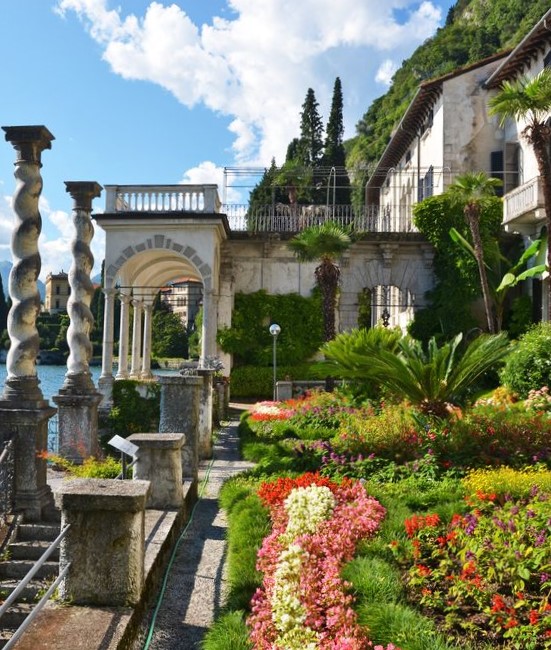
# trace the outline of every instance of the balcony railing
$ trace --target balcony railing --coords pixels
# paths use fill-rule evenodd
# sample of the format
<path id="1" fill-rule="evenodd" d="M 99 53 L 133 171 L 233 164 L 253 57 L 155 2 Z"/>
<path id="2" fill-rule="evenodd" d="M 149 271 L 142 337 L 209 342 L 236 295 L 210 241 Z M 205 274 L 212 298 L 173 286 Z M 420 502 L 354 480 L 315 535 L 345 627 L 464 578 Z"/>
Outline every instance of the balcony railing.
<path id="1" fill-rule="evenodd" d="M 540 177 L 536 177 L 506 194 L 504 198 L 504 223 L 516 220 L 528 221 L 532 219 L 534 211 L 544 206 L 543 188 Z"/>
<path id="2" fill-rule="evenodd" d="M 217 190 L 217 185 L 161 185 L 117 186 L 109 185 L 105 186 L 106 192 L 106 213 L 129 212 L 162 212 L 183 211 L 207 213 L 215 213 L 220 211 L 220 203 Z"/>
<path id="3" fill-rule="evenodd" d="M 147 185 L 127 186 L 106 185 L 106 214 L 120 213 L 126 216 L 131 212 L 135 218 L 141 214 L 145 217 L 153 213 L 188 212 L 202 214 L 222 213 L 226 215 L 231 230 L 236 231 L 260 233 L 295 233 L 314 225 L 318 225 L 330 220 L 351 228 L 357 232 L 389 233 L 416 232 L 411 219 L 411 211 L 401 207 L 386 207 L 382 210 L 379 206 L 371 205 L 355 208 L 350 205 L 291 205 L 279 203 L 257 207 L 252 210 L 245 204 L 220 204 L 216 185 L 173 185 L 151 186 Z"/>

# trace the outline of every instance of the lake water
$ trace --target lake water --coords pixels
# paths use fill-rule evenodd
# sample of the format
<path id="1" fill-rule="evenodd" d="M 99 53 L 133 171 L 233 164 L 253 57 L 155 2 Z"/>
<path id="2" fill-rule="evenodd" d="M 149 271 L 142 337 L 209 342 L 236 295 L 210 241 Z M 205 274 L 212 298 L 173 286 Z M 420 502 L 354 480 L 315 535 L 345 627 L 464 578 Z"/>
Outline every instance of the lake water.
<path id="1" fill-rule="evenodd" d="M 40 387 L 45 398 L 51 402 L 52 396 L 58 393 L 64 382 L 67 370 L 66 366 L 44 365 L 37 365 L 37 374 L 40 381 Z M 0 389 L 3 393 L 4 384 L 7 376 L 7 372 L 5 364 L 0 364 Z M 101 367 L 97 366 L 90 367 L 92 378 L 96 386 L 101 372 Z"/>

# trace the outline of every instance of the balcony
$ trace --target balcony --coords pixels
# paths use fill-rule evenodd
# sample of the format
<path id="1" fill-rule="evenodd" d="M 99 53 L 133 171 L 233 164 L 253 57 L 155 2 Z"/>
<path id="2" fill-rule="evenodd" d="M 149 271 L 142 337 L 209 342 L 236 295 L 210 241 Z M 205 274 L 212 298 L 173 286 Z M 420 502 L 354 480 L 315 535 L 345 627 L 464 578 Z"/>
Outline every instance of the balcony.
<path id="1" fill-rule="evenodd" d="M 532 225 L 543 218 L 544 205 L 543 187 L 539 176 L 507 193 L 504 197 L 504 214 L 503 223 L 507 230 L 513 229 L 519 224 L 527 224 Z"/>
<path id="2" fill-rule="evenodd" d="M 417 231 L 413 225 L 409 211 L 387 207 L 382 209 L 375 205 L 363 206 L 357 209 L 350 205 L 291 205 L 279 203 L 258 207 L 251 211 L 247 204 L 220 204 L 216 185 L 200 185 L 122 186 L 106 185 L 106 213 L 127 216 L 148 218 L 152 214 L 166 213 L 221 214 L 226 215 L 230 229 L 236 232 L 267 233 L 296 233 L 308 227 L 321 224 L 329 220 L 334 221 L 359 233 L 412 233 Z"/>

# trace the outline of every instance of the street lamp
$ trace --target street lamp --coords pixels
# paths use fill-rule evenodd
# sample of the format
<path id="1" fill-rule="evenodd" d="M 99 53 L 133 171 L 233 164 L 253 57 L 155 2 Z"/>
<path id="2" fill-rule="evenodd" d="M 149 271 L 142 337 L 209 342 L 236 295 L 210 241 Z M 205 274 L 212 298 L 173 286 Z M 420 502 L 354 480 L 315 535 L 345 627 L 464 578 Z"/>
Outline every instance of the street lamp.
<path id="1" fill-rule="evenodd" d="M 277 338 L 281 331 L 281 328 L 278 324 L 274 323 L 270 325 L 269 330 L 270 333 L 273 338 L 273 401 L 276 401 L 277 397 L 276 384 L 277 367 L 276 358 L 276 346 Z"/>
<path id="2" fill-rule="evenodd" d="M 329 192 L 331 184 L 331 177 L 333 174 L 333 192 L 332 211 L 331 216 L 334 217 L 335 206 L 336 192 L 336 167 L 331 167 L 328 179 L 327 189 L 326 204 L 327 212 L 329 207 Z"/>

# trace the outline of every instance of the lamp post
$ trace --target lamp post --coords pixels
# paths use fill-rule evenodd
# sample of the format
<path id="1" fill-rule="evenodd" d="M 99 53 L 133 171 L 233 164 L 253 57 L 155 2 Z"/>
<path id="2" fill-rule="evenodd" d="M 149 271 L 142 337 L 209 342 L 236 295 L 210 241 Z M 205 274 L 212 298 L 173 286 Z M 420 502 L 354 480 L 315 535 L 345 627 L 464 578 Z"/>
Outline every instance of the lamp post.
<path id="1" fill-rule="evenodd" d="M 276 351 L 276 346 L 277 338 L 281 331 L 281 328 L 278 324 L 274 323 L 269 326 L 269 331 L 273 339 L 273 401 L 276 401 L 277 397 L 276 385 L 277 377 L 276 379 L 277 374 Z"/>
<path id="2" fill-rule="evenodd" d="M 332 208 L 331 217 L 334 217 L 335 206 L 336 192 L 336 168 L 333 166 L 330 171 L 328 179 L 327 190 L 326 202 L 327 212 L 329 207 L 329 192 L 331 184 L 331 178 L 333 174 L 333 187 Z"/>

